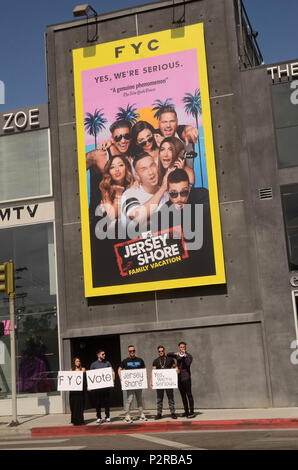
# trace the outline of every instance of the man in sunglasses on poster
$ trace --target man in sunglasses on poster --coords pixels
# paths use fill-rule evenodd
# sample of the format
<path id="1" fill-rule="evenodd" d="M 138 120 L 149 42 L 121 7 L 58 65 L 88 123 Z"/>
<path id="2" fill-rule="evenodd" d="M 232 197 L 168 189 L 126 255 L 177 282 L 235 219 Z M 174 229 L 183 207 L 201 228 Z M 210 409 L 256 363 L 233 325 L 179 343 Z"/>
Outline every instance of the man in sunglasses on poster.
<path id="1" fill-rule="evenodd" d="M 124 120 L 115 121 L 110 127 L 111 138 L 104 141 L 99 144 L 96 149 L 91 151 L 86 154 L 86 166 L 87 170 L 95 165 L 102 174 L 106 163 L 109 159 L 112 156 L 120 154 L 125 156 L 130 157 L 129 149 L 131 140 L 131 122 Z"/>
<path id="2" fill-rule="evenodd" d="M 152 228 L 154 232 L 177 226 L 180 226 L 183 234 L 183 242 L 188 253 L 179 266 L 179 270 L 180 274 L 185 272 L 189 277 L 215 274 L 214 256 L 209 198 L 209 191 L 205 188 L 201 188 L 191 187 L 187 173 L 184 169 L 178 168 L 168 174 L 167 183 L 167 194 L 169 199 L 159 211 L 158 218 L 154 219 Z"/>

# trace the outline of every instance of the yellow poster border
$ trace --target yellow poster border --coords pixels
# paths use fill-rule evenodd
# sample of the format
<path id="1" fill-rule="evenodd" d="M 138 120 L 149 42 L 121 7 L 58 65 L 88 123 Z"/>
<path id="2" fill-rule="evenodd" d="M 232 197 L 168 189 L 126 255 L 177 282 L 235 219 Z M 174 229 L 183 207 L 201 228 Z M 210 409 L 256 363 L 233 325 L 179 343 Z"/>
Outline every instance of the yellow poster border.
<path id="1" fill-rule="evenodd" d="M 74 80 L 76 115 L 79 182 L 81 213 L 85 297 L 90 297 L 159 290 L 197 286 L 221 284 L 226 283 L 219 207 L 212 128 L 204 33 L 204 26 L 202 22 L 190 26 L 143 35 L 73 50 Z M 207 170 L 215 264 L 215 275 L 146 282 L 99 287 L 93 287 L 92 280 L 92 274 L 89 217 L 87 189 L 84 125 L 83 99 L 81 75 L 82 71 L 115 64 L 119 64 L 139 59 L 163 55 L 175 52 L 179 52 L 195 48 L 197 52 L 200 86 Z M 138 44 L 142 42 L 137 55 L 132 43 Z M 158 44 L 158 48 L 147 48 L 152 38 L 154 45 Z M 115 52 L 118 47 L 119 54 L 117 58 Z"/>

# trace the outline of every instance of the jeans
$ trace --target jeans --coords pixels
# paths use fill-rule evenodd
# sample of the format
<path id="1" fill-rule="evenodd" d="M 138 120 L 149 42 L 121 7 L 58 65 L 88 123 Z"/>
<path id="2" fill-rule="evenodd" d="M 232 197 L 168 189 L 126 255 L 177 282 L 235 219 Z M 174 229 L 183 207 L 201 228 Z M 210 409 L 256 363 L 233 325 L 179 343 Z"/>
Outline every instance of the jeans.
<path id="1" fill-rule="evenodd" d="M 171 413 L 175 413 L 175 409 L 174 394 L 173 389 L 158 389 L 157 392 L 157 412 L 158 414 L 162 414 L 163 406 L 163 402 L 164 394 L 165 390 L 167 395 L 169 406 L 169 408 Z"/>
<path id="2" fill-rule="evenodd" d="M 143 414 L 142 395 L 142 389 L 136 389 L 134 390 L 127 390 L 127 396 L 124 407 L 126 416 L 130 414 L 130 410 L 131 406 L 134 396 L 136 397 L 137 404 L 139 412 L 139 416 Z"/>

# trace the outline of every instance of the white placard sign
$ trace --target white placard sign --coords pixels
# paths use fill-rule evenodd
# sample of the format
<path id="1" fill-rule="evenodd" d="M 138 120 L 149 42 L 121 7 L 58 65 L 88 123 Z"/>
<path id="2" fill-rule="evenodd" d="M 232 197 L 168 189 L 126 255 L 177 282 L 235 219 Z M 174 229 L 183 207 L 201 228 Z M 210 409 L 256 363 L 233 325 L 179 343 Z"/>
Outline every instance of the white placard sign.
<path id="1" fill-rule="evenodd" d="M 57 390 L 60 391 L 82 391 L 83 389 L 83 371 L 59 371 L 58 374 L 58 386 Z"/>
<path id="2" fill-rule="evenodd" d="M 86 371 L 87 379 L 87 389 L 90 390 L 106 388 L 110 387 L 114 387 L 114 383 L 112 370 L 111 366 L 106 368 L 94 369 Z"/>
<path id="3" fill-rule="evenodd" d="M 121 370 L 121 386 L 122 390 L 144 389 L 148 388 L 147 381 L 147 373 L 146 369 L 134 369 L 132 370 Z"/>
<path id="4" fill-rule="evenodd" d="M 176 369 L 153 369 L 152 372 L 152 388 L 155 389 L 171 389 L 178 388 L 178 375 L 176 371 Z"/>
<path id="5" fill-rule="evenodd" d="M 1 340 L 0 343 L 0 364 L 5 364 L 5 345 Z"/>

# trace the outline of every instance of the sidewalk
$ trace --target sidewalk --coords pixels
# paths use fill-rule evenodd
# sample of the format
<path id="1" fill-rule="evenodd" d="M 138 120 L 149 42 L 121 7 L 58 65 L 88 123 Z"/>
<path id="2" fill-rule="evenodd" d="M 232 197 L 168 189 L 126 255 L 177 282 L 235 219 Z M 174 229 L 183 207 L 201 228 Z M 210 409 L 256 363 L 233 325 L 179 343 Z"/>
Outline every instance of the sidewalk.
<path id="1" fill-rule="evenodd" d="M 0 417 L 0 438 L 5 436 L 28 435 L 32 437 L 44 437 L 101 434 L 111 434 L 161 432 L 176 432 L 201 430 L 264 429 L 298 428 L 298 408 L 247 409 L 219 409 L 197 410 L 195 418 L 189 419 L 181 417 L 182 410 L 177 410 L 178 420 L 173 420 L 167 410 L 165 410 L 163 419 L 154 421 L 156 410 L 147 410 L 145 414 L 149 421 L 139 422 L 136 411 L 132 413 L 133 424 L 124 423 L 124 411 L 119 409 L 111 411 L 111 424 L 96 425 L 96 419 L 95 412 L 85 411 L 85 426 L 73 426 L 70 422 L 70 414 L 33 415 L 29 416 L 21 415 L 17 417 L 19 426 L 9 426 L 12 420 L 10 416 Z"/>

